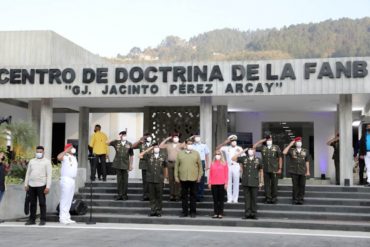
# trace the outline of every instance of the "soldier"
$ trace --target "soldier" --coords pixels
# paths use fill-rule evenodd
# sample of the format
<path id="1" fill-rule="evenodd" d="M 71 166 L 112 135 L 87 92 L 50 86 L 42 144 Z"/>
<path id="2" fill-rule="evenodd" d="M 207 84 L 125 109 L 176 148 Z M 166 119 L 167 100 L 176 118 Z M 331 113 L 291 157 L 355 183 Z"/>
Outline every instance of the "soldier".
<path id="1" fill-rule="evenodd" d="M 145 153 L 140 159 L 139 163 L 139 167 L 142 171 L 142 178 L 143 192 L 143 196 L 142 201 L 149 201 L 149 192 L 147 183 L 146 178 L 146 172 L 148 160 L 148 153 Z M 140 153 L 144 151 L 152 146 L 152 138 L 151 133 L 145 133 L 143 137 L 140 140 L 133 144 L 133 149 L 139 148 Z"/>
<path id="2" fill-rule="evenodd" d="M 179 138 L 180 134 L 176 132 L 173 132 L 172 134 L 161 142 L 159 146 L 162 149 L 166 149 L 167 151 L 167 162 L 168 176 L 170 191 L 170 195 L 169 200 L 172 201 L 179 201 L 181 197 L 181 191 L 180 184 L 175 182 L 175 179 L 174 170 L 177 154 L 182 150 L 183 146 L 180 142 L 179 144 Z M 171 143 L 169 141 L 172 139 Z"/>
<path id="3" fill-rule="evenodd" d="M 238 152 L 237 154 L 232 157 L 232 160 L 239 163 L 241 167 L 242 171 L 242 184 L 244 192 L 245 202 L 245 214 L 243 219 L 257 219 L 257 200 L 258 188 L 262 189 L 263 183 L 263 165 L 261 159 L 255 156 L 255 151 L 252 146 Z M 247 152 L 247 156 L 238 157 L 245 152 Z"/>
<path id="4" fill-rule="evenodd" d="M 340 185 L 340 172 L 339 155 L 339 133 L 337 133 L 337 134 L 334 138 L 330 139 L 327 143 L 328 146 L 332 146 L 334 150 L 332 158 L 334 160 L 336 180 L 336 185 Z"/>
<path id="5" fill-rule="evenodd" d="M 163 188 L 164 178 L 168 178 L 167 164 L 166 157 L 160 150 L 158 143 L 154 143 L 151 147 L 145 150 L 144 152 L 140 153 L 140 156 L 145 156 L 143 155 L 148 154 L 148 161 L 146 173 L 149 190 L 150 205 L 151 211 L 149 216 L 154 216 L 161 217 L 162 211 L 162 202 Z"/>
<path id="6" fill-rule="evenodd" d="M 117 189 L 118 195 L 113 199 L 118 200 L 128 200 L 127 190 L 128 188 L 128 171 L 131 171 L 133 167 L 133 152 L 132 145 L 127 139 L 127 132 L 122 130 L 119 134 L 118 139 L 113 141 L 109 142 L 109 145 L 113 147 L 116 152 L 112 167 L 116 169 L 117 177 Z"/>
<path id="7" fill-rule="evenodd" d="M 232 157 L 237 153 L 243 150 L 244 149 L 239 146 L 237 146 L 237 136 L 235 135 L 231 135 L 222 143 L 216 147 L 216 150 L 220 150 L 224 155 L 228 164 L 229 167 L 228 171 L 229 175 L 228 179 L 227 196 L 227 203 L 237 203 L 238 201 L 239 194 L 240 172 L 240 165 L 236 162 L 232 161 Z M 244 155 L 243 152 L 242 155 Z"/>
<path id="8" fill-rule="evenodd" d="M 283 151 L 283 155 L 289 155 L 290 159 L 290 163 L 288 167 L 288 171 L 292 178 L 293 189 L 293 193 L 292 197 L 293 201 L 292 204 L 301 205 L 303 204 L 305 191 L 306 176 L 310 176 L 309 166 L 310 156 L 308 150 L 302 148 L 302 137 L 296 137 Z M 294 148 L 291 147 L 295 144 L 296 147 Z"/>
<path id="9" fill-rule="evenodd" d="M 273 140 L 271 135 L 266 135 L 266 138 L 259 141 L 253 145 L 253 148 L 261 152 L 264 172 L 265 198 L 265 203 L 269 204 L 273 204 L 277 203 L 278 174 L 279 176 L 282 171 L 282 154 L 280 149 L 278 145 L 273 145 Z M 256 148 L 263 143 L 267 143 L 260 148 Z"/>

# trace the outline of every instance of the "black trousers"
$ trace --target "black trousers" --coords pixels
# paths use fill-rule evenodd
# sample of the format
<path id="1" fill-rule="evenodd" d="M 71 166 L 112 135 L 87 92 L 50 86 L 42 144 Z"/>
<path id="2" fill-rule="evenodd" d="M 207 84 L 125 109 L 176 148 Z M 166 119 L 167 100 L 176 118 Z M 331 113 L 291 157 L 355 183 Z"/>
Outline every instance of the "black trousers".
<path id="1" fill-rule="evenodd" d="M 293 186 L 293 194 L 292 196 L 293 202 L 302 201 L 303 201 L 305 192 L 306 179 L 306 175 L 292 174 L 291 175 Z"/>
<path id="2" fill-rule="evenodd" d="M 244 195 L 245 199 L 245 216 L 255 216 L 257 213 L 257 203 L 258 187 L 243 186 Z"/>
<path id="3" fill-rule="evenodd" d="M 33 187 L 29 186 L 30 207 L 30 213 L 29 220 L 34 222 L 36 219 L 37 204 L 37 200 L 39 201 L 40 211 L 40 220 L 42 221 L 46 221 L 46 197 L 44 193 L 46 186 L 37 187 Z"/>
<path id="4" fill-rule="evenodd" d="M 364 173 L 365 163 L 364 159 L 359 159 L 359 181 L 360 185 L 363 185 L 365 183 L 364 179 L 364 175 L 363 175 Z"/>
<path id="5" fill-rule="evenodd" d="M 334 159 L 335 170 L 336 184 L 339 185 L 340 185 L 340 165 L 339 160 L 335 159 Z"/>
<path id="6" fill-rule="evenodd" d="M 95 180 L 95 174 L 98 173 L 98 177 L 100 178 L 101 177 L 104 179 L 106 179 L 107 172 L 106 169 L 106 154 L 100 154 L 102 155 L 97 155 L 92 159 L 91 168 L 91 180 Z"/>
<path id="7" fill-rule="evenodd" d="M 214 214 L 217 215 L 223 215 L 224 207 L 224 200 L 225 192 L 224 185 L 212 185 L 211 188 L 213 198 L 214 206 Z"/>
<path id="8" fill-rule="evenodd" d="M 264 177 L 265 193 L 266 200 L 275 201 L 277 200 L 277 195 L 278 181 L 278 177 L 276 173 L 274 173 L 270 172 L 272 173 L 264 173 Z"/>
<path id="9" fill-rule="evenodd" d="M 190 214 L 195 214 L 196 212 L 196 202 L 197 186 L 198 186 L 196 181 L 181 181 L 181 185 L 182 203 L 182 210 L 184 215 L 188 215 L 189 210 L 188 212 L 189 206 L 188 204 L 189 200 L 189 195 L 190 197 Z"/>

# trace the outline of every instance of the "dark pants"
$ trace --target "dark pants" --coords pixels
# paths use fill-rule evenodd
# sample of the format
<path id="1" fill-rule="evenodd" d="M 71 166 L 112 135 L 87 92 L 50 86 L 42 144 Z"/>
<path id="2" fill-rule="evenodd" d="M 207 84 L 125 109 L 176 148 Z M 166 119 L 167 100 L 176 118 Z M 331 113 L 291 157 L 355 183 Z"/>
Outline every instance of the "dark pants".
<path id="1" fill-rule="evenodd" d="M 270 173 L 264 173 L 264 181 L 265 193 L 266 201 L 270 201 L 275 202 L 277 201 L 277 195 L 278 181 L 278 177 L 276 173 L 268 172 Z"/>
<path id="2" fill-rule="evenodd" d="M 292 181 L 293 185 L 293 194 L 292 196 L 293 202 L 301 202 L 304 200 L 305 188 L 306 180 L 306 176 L 304 175 L 295 174 L 291 174 Z"/>
<path id="3" fill-rule="evenodd" d="M 37 200 L 39 201 L 40 211 L 40 220 L 42 221 L 46 221 L 46 197 L 44 193 L 46 186 L 37 187 L 33 187 L 29 186 L 30 209 L 30 214 L 29 221 L 35 222 L 36 218 L 37 204 Z"/>
<path id="4" fill-rule="evenodd" d="M 142 178 L 143 194 L 143 198 L 149 198 L 149 192 L 147 180 L 146 169 L 142 169 Z"/>
<path id="5" fill-rule="evenodd" d="M 163 187 L 163 183 L 155 183 L 149 182 L 148 185 L 149 191 L 149 195 L 150 203 L 151 213 L 154 213 L 161 214 L 162 208 L 162 203 Z"/>
<path id="6" fill-rule="evenodd" d="M 5 191 L 1 191 L 0 189 L 0 202 L 1 202 L 3 197 L 5 193 Z"/>
<path id="7" fill-rule="evenodd" d="M 188 215 L 189 210 L 188 212 L 189 205 L 188 207 L 189 195 L 190 197 L 190 214 L 195 214 L 196 212 L 196 200 L 197 186 L 197 182 L 195 181 L 181 181 L 182 204 L 183 215 Z"/>
<path id="8" fill-rule="evenodd" d="M 204 194 L 204 187 L 206 178 L 205 173 L 205 162 L 206 161 L 202 160 L 202 166 L 203 174 L 199 183 L 198 183 L 197 200 L 201 200 L 203 198 Z"/>
<path id="9" fill-rule="evenodd" d="M 117 186 L 118 196 L 121 197 L 127 197 L 128 181 L 128 171 L 126 170 L 120 169 L 116 169 L 117 175 Z"/>
<path id="10" fill-rule="evenodd" d="M 364 174 L 365 163 L 364 159 L 359 159 L 359 182 L 362 186 L 365 183 L 363 174 Z"/>
<path id="11" fill-rule="evenodd" d="M 212 193 L 213 197 L 214 207 L 214 214 L 217 215 L 223 215 L 224 207 L 224 200 L 225 192 L 224 185 L 212 185 L 211 188 Z"/>
<path id="12" fill-rule="evenodd" d="M 170 198 L 174 198 L 179 199 L 181 194 L 181 189 L 180 184 L 175 182 L 174 170 L 174 166 L 170 163 L 174 163 L 173 164 L 175 163 L 171 161 L 168 162 L 171 164 L 171 166 L 168 166 L 168 176 L 169 182 L 170 194 Z"/>
<path id="13" fill-rule="evenodd" d="M 245 199 L 245 216 L 255 216 L 257 213 L 257 199 L 258 187 L 243 186 L 244 195 Z"/>
<path id="14" fill-rule="evenodd" d="M 92 159 L 91 168 L 91 180 L 95 180 L 95 175 L 97 171 L 98 174 L 99 179 L 101 176 L 105 181 L 107 173 L 106 170 L 106 154 L 101 154 L 103 155 L 97 155 Z"/>
<path id="15" fill-rule="evenodd" d="M 335 170 L 336 184 L 339 185 L 340 185 L 340 165 L 339 160 L 335 159 L 334 159 Z"/>

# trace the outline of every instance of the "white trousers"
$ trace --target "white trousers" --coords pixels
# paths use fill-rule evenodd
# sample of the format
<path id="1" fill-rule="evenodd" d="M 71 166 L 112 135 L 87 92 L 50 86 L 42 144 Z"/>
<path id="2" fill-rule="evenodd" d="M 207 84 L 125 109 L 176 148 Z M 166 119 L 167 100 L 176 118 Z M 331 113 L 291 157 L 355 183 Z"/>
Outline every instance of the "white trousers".
<path id="1" fill-rule="evenodd" d="M 367 178 L 367 182 L 370 183 L 370 152 L 367 152 L 367 153 L 364 158 L 366 169 Z"/>
<path id="2" fill-rule="evenodd" d="M 74 194 L 75 186 L 75 181 L 73 178 L 67 177 L 61 177 L 60 184 L 60 203 L 59 222 L 71 220 L 70 219 L 70 213 L 69 213 L 71 206 Z"/>
<path id="3" fill-rule="evenodd" d="M 238 164 L 228 165 L 228 179 L 227 198 L 228 202 L 234 201 L 232 202 L 238 202 L 239 192 L 239 187 L 240 181 L 239 183 L 240 175 L 240 165 Z"/>

